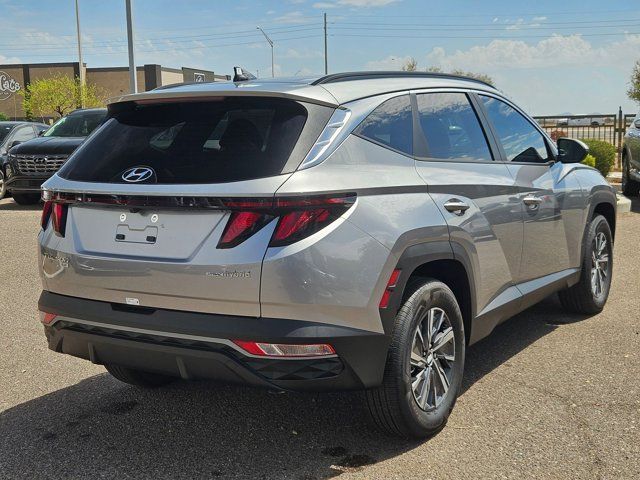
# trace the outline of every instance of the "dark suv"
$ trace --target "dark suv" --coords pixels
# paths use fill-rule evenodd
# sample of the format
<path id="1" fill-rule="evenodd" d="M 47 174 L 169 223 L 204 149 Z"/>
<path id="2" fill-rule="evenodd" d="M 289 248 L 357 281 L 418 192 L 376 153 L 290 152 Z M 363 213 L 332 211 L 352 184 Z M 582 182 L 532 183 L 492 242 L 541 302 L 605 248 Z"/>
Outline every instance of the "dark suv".
<path id="1" fill-rule="evenodd" d="M 12 148 L 4 163 L 4 168 L 6 176 L 6 190 L 11 192 L 16 202 L 25 205 L 38 203 L 40 199 L 40 189 L 43 182 L 55 173 L 66 161 L 69 156 L 102 121 L 106 115 L 106 109 L 79 109 L 60 119 L 39 138 L 35 138 Z"/>
<path id="2" fill-rule="evenodd" d="M 12 147 L 24 142 L 32 139 L 39 135 L 49 127 L 44 124 L 19 121 L 2 121 L 0 124 L 0 200 L 4 197 L 6 189 L 5 188 L 4 165 L 8 151 Z"/>

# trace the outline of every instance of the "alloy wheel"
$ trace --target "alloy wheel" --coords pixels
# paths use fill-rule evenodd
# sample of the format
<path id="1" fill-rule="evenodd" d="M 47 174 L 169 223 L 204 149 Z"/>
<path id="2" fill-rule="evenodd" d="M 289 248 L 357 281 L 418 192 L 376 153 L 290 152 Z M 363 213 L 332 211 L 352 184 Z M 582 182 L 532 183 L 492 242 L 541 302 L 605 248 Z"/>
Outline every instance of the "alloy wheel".
<path id="1" fill-rule="evenodd" d="M 591 280 L 591 286 L 592 292 L 595 298 L 601 297 L 604 293 L 610 278 L 609 269 L 610 264 L 609 259 L 609 247 L 606 236 L 602 232 L 598 232 L 595 237 L 592 243 L 592 257 Z"/>
<path id="2" fill-rule="evenodd" d="M 453 368 L 455 360 L 455 338 L 453 328 L 447 315 L 441 308 L 435 307 L 428 309 L 422 304 L 417 313 L 420 317 L 414 334 L 411 352 L 410 364 L 411 368 L 411 387 L 414 399 L 420 408 L 426 411 L 435 409 L 441 404 L 449 389 L 453 375 Z"/>

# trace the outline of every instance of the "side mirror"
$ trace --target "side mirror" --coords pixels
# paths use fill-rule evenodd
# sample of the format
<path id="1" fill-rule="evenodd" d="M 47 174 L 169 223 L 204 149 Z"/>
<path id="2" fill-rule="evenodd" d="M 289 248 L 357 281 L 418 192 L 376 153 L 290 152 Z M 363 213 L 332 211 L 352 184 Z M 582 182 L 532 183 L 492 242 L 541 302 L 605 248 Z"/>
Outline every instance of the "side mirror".
<path id="1" fill-rule="evenodd" d="M 18 145 L 24 142 L 17 140 L 14 141 L 13 141 L 9 144 L 8 149 L 9 150 L 13 147 Z"/>
<path id="2" fill-rule="evenodd" d="M 634 121 L 633 124 L 636 129 L 640 129 L 640 119 L 638 119 Z"/>
<path id="3" fill-rule="evenodd" d="M 40 137 L 44 135 L 44 133 L 48 130 L 39 130 L 37 136 Z"/>
<path id="4" fill-rule="evenodd" d="M 574 139 L 562 137 L 557 140 L 558 152 L 558 161 L 564 163 L 580 163 L 586 156 L 589 152 L 589 147 L 581 141 Z"/>

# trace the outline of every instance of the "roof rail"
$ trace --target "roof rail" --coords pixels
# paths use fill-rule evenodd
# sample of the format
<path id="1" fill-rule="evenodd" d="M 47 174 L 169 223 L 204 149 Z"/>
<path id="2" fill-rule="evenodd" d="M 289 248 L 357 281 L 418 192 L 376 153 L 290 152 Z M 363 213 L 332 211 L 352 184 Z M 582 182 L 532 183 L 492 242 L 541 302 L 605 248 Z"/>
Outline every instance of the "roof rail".
<path id="1" fill-rule="evenodd" d="M 311 83 L 311 85 L 320 85 L 329 83 L 333 83 L 345 81 L 387 78 L 409 77 L 428 78 L 441 78 L 461 80 L 471 81 L 495 88 L 494 86 L 486 82 L 476 78 L 459 75 L 433 72 L 397 71 L 363 71 L 361 72 L 347 72 L 331 74 L 323 76 Z"/>

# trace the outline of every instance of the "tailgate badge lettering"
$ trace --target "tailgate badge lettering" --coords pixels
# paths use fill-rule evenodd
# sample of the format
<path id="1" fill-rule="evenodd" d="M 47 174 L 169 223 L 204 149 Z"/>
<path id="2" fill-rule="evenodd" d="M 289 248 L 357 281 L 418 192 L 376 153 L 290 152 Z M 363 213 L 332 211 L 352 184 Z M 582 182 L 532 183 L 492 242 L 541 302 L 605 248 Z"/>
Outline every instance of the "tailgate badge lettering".
<path id="1" fill-rule="evenodd" d="M 222 271 L 210 272 L 206 272 L 205 275 L 209 277 L 222 278 L 251 278 L 251 271 L 240 271 L 236 270 L 230 271 L 224 270 Z"/>

